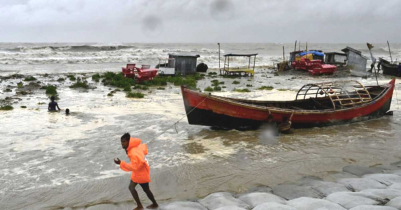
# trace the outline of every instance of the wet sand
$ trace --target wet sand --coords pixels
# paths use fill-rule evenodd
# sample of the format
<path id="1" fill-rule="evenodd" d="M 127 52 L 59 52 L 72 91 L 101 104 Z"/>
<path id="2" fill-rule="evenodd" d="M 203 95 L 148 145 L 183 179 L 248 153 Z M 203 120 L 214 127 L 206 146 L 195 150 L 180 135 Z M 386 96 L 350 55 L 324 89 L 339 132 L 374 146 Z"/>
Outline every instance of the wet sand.
<path id="1" fill-rule="evenodd" d="M 42 89 L 32 90 L 33 94 L 17 96 L 22 100 L 15 99 L 14 110 L 0 113 L 0 119 L 2 123 L 0 147 L 0 155 L 4 161 L 0 169 L 1 204 L 6 204 L 7 209 L 41 209 L 78 208 L 103 203 L 128 202 L 133 201 L 128 190 L 129 174 L 120 171 L 112 160 L 117 157 L 126 160 L 126 156 L 119 143 L 119 138 L 125 131 L 142 139 L 145 143 L 153 139 L 183 116 L 185 112 L 179 88 L 171 85 L 164 90 L 151 89 L 143 92 L 147 95 L 142 99 L 127 99 L 124 92 L 117 92 L 112 98 L 106 95 L 114 88 L 97 84 L 94 90 L 77 90 L 68 88 L 72 83 L 69 79 L 61 83 L 56 81 L 61 75 L 54 74 L 47 77 L 37 76 L 42 83 L 58 85 L 60 108 L 70 108 L 72 115 L 66 116 L 62 113 L 47 113 L 48 100 Z M 213 130 L 209 127 L 189 125 L 185 118 L 176 125 L 177 130 L 171 129 L 150 144 L 148 159 L 150 163 L 152 180 L 151 188 L 158 200 L 162 202 L 200 198 L 214 192 L 225 191 L 236 193 L 246 192 L 250 188 L 262 185 L 271 187 L 309 175 L 324 177 L 337 172 L 347 165 L 375 166 L 384 165 L 400 160 L 399 135 L 401 130 L 397 96 L 401 94 L 398 81 L 391 108 L 394 112 L 394 116 L 387 116 L 367 121 L 321 128 L 303 129 L 294 129 L 291 134 L 274 137 L 267 135 L 264 129 L 243 132 L 234 130 Z M 286 72 L 276 77 L 270 69 L 259 69 L 254 77 L 230 79 L 209 77 L 198 82 L 198 87 L 202 90 L 211 84 L 210 80 L 217 79 L 225 82 L 224 92 L 212 93 L 226 96 L 265 100 L 294 100 L 298 88 L 307 83 L 336 80 L 355 79 L 366 85 L 372 85 L 376 83 L 372 76 L 367 79 L 354 78 L 342 73 L 331 76 L 312 77 L 303 72 Z M 3 92 L 7 85 L 15 86 L 21 79 L 9 79 L 0 83 Z M 233 88 L 249 88 L 251 93 L 232 92 Z M 378 80 L 382 84 L 387 83 L 391 78 L 380 75 Z M 262 85 L 275 87 L 272 91 L 256 89 Z M 11 93 L 2 92 L 3 96 L 15 97 L 15 87 Z M 140 189 L 142 199 L 146 202 L 146 197 Z M 231 84 L 234 80 L 241 81 L 238 85 Z M 26 110 L 19 106 L 27 106 Z"/>

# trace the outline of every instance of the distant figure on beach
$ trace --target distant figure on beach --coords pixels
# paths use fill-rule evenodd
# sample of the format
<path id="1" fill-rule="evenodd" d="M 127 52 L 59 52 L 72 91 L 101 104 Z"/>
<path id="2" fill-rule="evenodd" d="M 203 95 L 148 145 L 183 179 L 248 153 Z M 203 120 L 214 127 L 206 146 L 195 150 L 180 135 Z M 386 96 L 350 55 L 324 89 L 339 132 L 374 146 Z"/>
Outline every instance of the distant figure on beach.
<path id="1" fill-rule="evenodd" d="M 57 111 L 56 108 L 57 106 L 58 111 L 62 110 L 60 109 L 57 102 L 55 102 L 55 97 L 53 96 L 50 97 L 51 101 L 48 106 L 48 111 L 53 111 L 51 112 Z"/>
<path id="2" fill-rule="evenodd" d="M 67 117 L 70 113 L 70 110 L 67 108 L 65 114 L 66 112 Z"/>
<path id="3" fill-rule="evenodd" d="M 148 209 L 155 209 L 159 207 L 149 187 L 150 179 L 150 168 L 146 159 L 145 160 L 145 156 L 148 152 L 146 144 L 141 144 L 141 140 L 137 138 L 132 138 L 129 133 L 125 133 L 121 138 L 121 143 L 122 147 L 126 152 L 130 160 L 130 164 L 117 158 L 113 161 L 119 165 L 121 169 L 127 172 L 132 171 L 130 184 L 129 189 L 133 197 L 137 204 L 137 207 L 133 210 L 140 210 L 144 209 L 141 203 L 137 192 L 135 187 L 139 184 L 152 202 L 151 206 L 147 206 Z"/>

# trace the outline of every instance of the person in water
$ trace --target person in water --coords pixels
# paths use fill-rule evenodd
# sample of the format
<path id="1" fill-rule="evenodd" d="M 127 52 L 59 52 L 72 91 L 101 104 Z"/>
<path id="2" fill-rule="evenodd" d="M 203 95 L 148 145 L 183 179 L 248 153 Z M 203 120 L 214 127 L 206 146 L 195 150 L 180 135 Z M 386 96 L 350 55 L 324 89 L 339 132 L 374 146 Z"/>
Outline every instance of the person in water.
<path id="1" fill-rule="evenodd" d="M 51 101 L 48 106 L 48 111 L 57 111 L 56 109 L 57 107 L 58 111 L 62 110 L 60 109 L 57 102 L 55 102 L 55 97 L 53 96 L 50 97 Z"/>
<path id="2" fill-rule="evenodd" d="M 65 112 L 67 116 L 70 114 L 70 110 L 67 108 Z"/>
<path id="3" fill-rule="evenodd" d="M 148 209 L 155 209 L 159 207 L 149 187 L 150 179 L 150 168 L 146 159 L 145 160 L 145 156 L 148 152 L 146 144 L 141 144 L 141 140 L 138 138 L 132 138 L 129 133 L 125 133 L 121 138 L 121 143 L 122 147 L 126 152 L 130 160 L 130 164 L 117 158 L 113 161 L 119 165 L 121 169 L 128 172 L 132 171 L 130 184 L 129 185 L 129 189 L 134 199 L 138 206 L 133 210 L 140 210 L 144 209 L 141 203 L 137 192 L 135 188 L 138 184 L 142 187 L 147 196 L 152 202 L 151 206 L 147 206 Z"/>

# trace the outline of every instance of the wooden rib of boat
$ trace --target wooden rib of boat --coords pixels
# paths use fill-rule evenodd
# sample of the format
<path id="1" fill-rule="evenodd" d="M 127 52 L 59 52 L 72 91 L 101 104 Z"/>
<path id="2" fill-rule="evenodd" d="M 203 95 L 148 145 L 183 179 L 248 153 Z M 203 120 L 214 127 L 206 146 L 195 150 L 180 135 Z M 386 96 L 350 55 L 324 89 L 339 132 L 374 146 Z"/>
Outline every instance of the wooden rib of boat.
<path id="1" fill-rule="evenodd" d="M 349 121 L 357 121 L 384 115 L 389 111 L 393 93 L 395 86 L 395 78 L 387 84 L 376 86 L 364 86 L 356 81 L 331 82 L 327 83 L 311 84 L 304 85 L 297 93 L 295 100 L 291 101 L 263 101 L 240 99 L 223 97 L 191 90 L 182 85 L 181 90 L 185 107 L 189 124 L 211 126 L 216 127 L 241 129 L 256 128 L 264 123 L 273 121 L 279 124 L 286 123 L 286 119 L 292 119 L 290 123 L 292 127 L 304 127 L 323 126 L 333 124 L 343 123 Z"/>

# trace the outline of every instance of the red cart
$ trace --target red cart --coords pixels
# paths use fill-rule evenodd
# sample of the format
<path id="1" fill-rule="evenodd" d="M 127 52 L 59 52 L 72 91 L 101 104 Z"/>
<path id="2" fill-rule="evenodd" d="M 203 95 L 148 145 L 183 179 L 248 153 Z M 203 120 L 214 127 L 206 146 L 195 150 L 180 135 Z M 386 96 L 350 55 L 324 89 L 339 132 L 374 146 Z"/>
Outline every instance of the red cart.
<path id="1" fill-rule="evenodd" d="M 155 77 L 157 76 L 158 69 L 154 68 L 150 68 L 150 65 L 142 65 L 141 68 L 136 67 L 136 64 L 127 64 L 127 66 L 126 67 L 122 67 L 122 72 L 124 76 L 125 77 L 129 78 L 133 78 L 139 81 L 139 82 L 144 81 L 151 80 Z"/>

